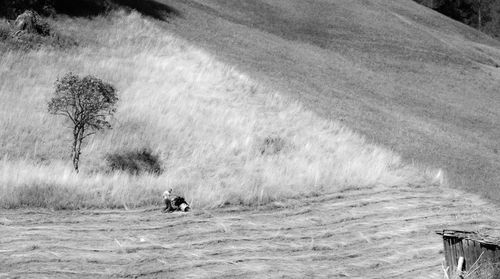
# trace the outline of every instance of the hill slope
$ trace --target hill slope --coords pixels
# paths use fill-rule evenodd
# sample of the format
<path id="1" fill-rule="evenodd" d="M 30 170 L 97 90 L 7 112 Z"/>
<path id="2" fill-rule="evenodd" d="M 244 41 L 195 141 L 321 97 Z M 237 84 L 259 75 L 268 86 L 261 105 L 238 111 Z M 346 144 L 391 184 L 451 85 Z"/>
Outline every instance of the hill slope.
<path id="1" fill-rule="evenodd" d="M 178 18 L 166 24 L 135 13 L 117 13 L 92 19 L 62 17 L 52 25 L 61 33 L 74 36 L 80 46 L 65 50 L 45 48 L 28 51 L 0 51 L 0 154 L 7 154 L 0 162 L 0 206 L 16 210 L 0 210 L 0 248 L 0 277 L 39 276 L 87 278 L 130 277 L 248 277 L 265 276 L 389 278 L 441 277 L 442 241 L 433 230 L 455 227 L 490 230 L 498 226 L 497 209 L 472 195 L 441 187 L 440 178 L 401 163 L 397 154 L 371 144 L 329 118 L 340 119 L 380 142 L 394 134 L 394 148 L 432 148 L 426 140 L 438 140 L 441 155 L 429 151 L 421 156 L 452 156 L 464 150 L 478 152 L 494 138 L 494 130 L 481 139 L 476 150 L 465 144 L 472 137 L 469 130 L 460 135 L 456 120 L 436 118 L 433 103 L 478 106 L 496 108 L 494 94 L 489 102 L 466 95 L 452 95 L 442 70 L 453 76 L 459 68 L 472 83 L 470 75 L 480 78 L 491 68 L 477 63 L 491 63 L 497 56 L 496 43 L 471 31 L 467 37 L 479 43 L 453 41 L 461 55 L 452 55 L 437 42 L 430 50 L 423 34 L 415 40 L 400 35 L 414 45 L 382 44 L 374 38 L 391 37 L 407 29 L 390 24 L 387 31 L 374 27 L 374 16 L 366 10 L 383 11 L 389 8 L 368 0 L 361 3 L 337 2 L 337 9 L 352 10 L 340 24 L 348 33 L 337 50 L 326 40 L 309 41 L 310 29 L 289 36 L 279 33 L 284 24 L 271 25 L 261 13 L 274 11 L 271 3 L 282 7 L 272 19 L 303 17 L 301 2 L 271 2 L 261 8 L 258 2 L 177 2 L 164 3 L 178 11 Z M 46 103 L 53 91 L 53 82 L 67 71 L 95 74 L 118 86 L 120 102 L 112 130 L 97 134 L 85 145 L 82 172 L 76 176 L 64 163 L 69 142 L 64 122 L 46 114 Z M 120 149 L 132 150 L 146 146 L 159 153 L 167 171 L 160 176 L 145 175 L 139 176 L 106 172 L 102 156 Z M 189 199 L 195 210 L 190 214 L 160 215 L 160 193 L 169 186 Z M 263 86 L 172 34 L 165 27 L 212 50 L 268 84 Z M 328 120 L 316 116 L 269 87 L 289 92 Z M 360 12 L 367 22 L 349 31 L 347 20 Z M 285 142 L 270 154 L 262 151 L 269 137 Z M 436 96 L 419 91 L 446 81 Z M 396 88 L 411 90 L 412 95 L 395 96 Z M 78 211 L 54 211 L 32 207 L 83 209 Z M 142 210 L 91 210 L 87 208 L 135 208 Z M 412 145 L 407 142 L 419 130 L 422 136 Z M 353 40 L 365 27 L 374 32 Z M 452 107 L 444 115 L 469 112 Z M 436 76 L 431 85 L 422 82 L 432 74 Z M 328 12 L 329 2 L 322 2 L 326 7 L 310 7 Z M 427 113 L 421 113 L 423 100 L 429 107 Z M 494 91 L 488 86 L 478 97 Z M 494 109 L 489 123 L 497 120 Z M 446 124 L 451 131 L 439 129 Z M 490 54 L 482 54 L 476 47 Z"/>
<path id="2" fill-rule="evenodd" d="M 218 55 L 220 59 L 235 65 L 262 81 L 292 95 L 321 116 L 341 121 L 374 141 L 401 153 L 407 160 L 445 169 L 453 185 L 475 192 L 479 191 L 490 198 L 500 202 L 500 154 L 500 128 L 500 100 L 498 89 L 500 82 L 500 56 L 499 43 L 479 32 L 409 0 L 397 1 L 380 1 L 376 0 L 358 1 L 340 0 L 336 1 L 262 0 L 251 1 L 237 0 L 162 0 L 161 2 L 178 10 L 180 15 L 169 27 L 178 34 Z"/>
<path id="3" fill-rule="evenodd" d="M 413 167 L 403 164 L 397 154 L 369 143 L 337 122 L 321 119 L 295 102 L 282 97 L 278 92 L 260 84 L 172 34 L 157 21 L 136 13 L 119 12 L 108 16 L 89 19 L 63 17 L 51 24 L 63 35 L 72 36 L 80 45 L 67 49 L 44 47 L 27 51 L 0 49 L 0 168 L 0 207 L 15 208 L 26 206 L 73 209 L 84 208 L 128 208 L 161 204 L 161 193 L 171 187 L 195 208 L 211 208 L 229 204 L 257 205 L 285 198 L 323 193 L 348 187 L 407 184 L 432 178 Z M 119 98 L 118 108 L 111 122 L 114 129 L 102 131 L 85 140 L 79 175 L 73 173 L 66 164 L 71 140 L 70 120 L 47 114 L 47 102 L 54 94 L 54 82 L 68 72 L 96 75 L 116 86 Z M 164 171 L 161 175 L 148 174 L 135 176 L 122 172 L 113 172 L 106 158 L 108 154 L 139 151 L 145 148 L 158 155 Z"/>

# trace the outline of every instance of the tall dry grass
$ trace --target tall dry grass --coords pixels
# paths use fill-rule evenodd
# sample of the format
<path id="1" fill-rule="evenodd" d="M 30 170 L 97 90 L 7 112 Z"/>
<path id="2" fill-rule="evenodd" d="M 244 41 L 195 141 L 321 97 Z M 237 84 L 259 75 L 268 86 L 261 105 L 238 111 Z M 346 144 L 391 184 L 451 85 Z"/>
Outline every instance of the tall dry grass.
<path id="1" fill-rule="evenodd" d="M 170 187 L 187 198 L 193 207 L 215 207 L 230 203 L 252 205 L 300 195 L 318 194 L 352 186 L 361 187 L 378 184 L 391 185 L 416 182 L 426 178 L 415 168 L 402 164 L 398 155 L 369 143 L 338 123 L 324 120 L 250 79 L 236 70 L 215 60 L 209 55 L 170 34 L 163 24 L 132 14 L 118 13 L 106 18 L 86 19 L 63 19 L 56 24 L 62 34 L 73 34 L 80 43 L 80 47 L 63 51 L 44 49 L 28 52 L 2 52 L 0 58 L 0 151 L 4 158 L 0 162 L 0 207 L 36 206 L 62 208 L 109 207 L 133 207 L 159 204 L 159 193 Z M 66 163 L 71 140 L 67 122 L 46 112 L 46 103 L 52 95 L 54 80 L 70 71 L 84 75 L 95 75 L 115 85 L 119 91 L 119 108 L 112 123 L 115 128 L 96 135 L 89 140 L 83 150 L 82 172 L 77 176 Z M 164 164 L 164 172 L 160 177 L 145 175 L 136 177 L 120 173 L 105 174 L 104 157 L 108 152 L 148 148 L 159 154 Z M 286 144 L 275 154 L 259 153 L 267 137 L 279 138 Z"/>

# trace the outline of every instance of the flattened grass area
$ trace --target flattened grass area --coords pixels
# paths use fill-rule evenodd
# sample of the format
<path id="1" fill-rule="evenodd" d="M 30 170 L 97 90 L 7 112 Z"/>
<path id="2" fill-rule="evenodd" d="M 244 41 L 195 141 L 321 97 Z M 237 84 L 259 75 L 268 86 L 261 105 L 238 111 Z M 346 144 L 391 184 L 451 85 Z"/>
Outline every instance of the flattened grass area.
<path id="1" fill-rule="evenodd" d="M 141 206 L 160 205 L 160 193 L 171 186 L 177 194 L 183 194 L 194 208 L 208 208 L 231 204 L 256 205 L 299 195 L 314 195 L 349 187 L 361 187 L 375 184 L 390 185 L 421 182 L 429 177 L 412 166 L 404 165 L 396 154 L 371 144 L 338 123 L 321 119 L 298 104 L 259 84 L 232 68 L 175 36 L 164 28 L 164 23 L 133 13 L 118 12 L 106 17 L 97 17 L 91 20 L 80 18 L 61 18 L 53 23 L 59 33 L 74 36 L 80 46 L 64 50 L 47 48 L 26 52 L 9 50 L 0 52 L 0 155 L 0 207 L 9 208 L 37 206 L 61 209 L 88 208 L 128 208 Z M 46 108 L 56 79 L 70 71 L 82 75 L 92 74 L 116 86 L 120 98 L 118 110 L 112 122 L 114 129 L 99 133 L 88 140 L 83 150 L 80 175 L 73 173 L 69 164 L 71 132 L 63 118 L 49 115 Z M 159 176 L 145 174 L 137 176 L 107 170 L 105 163 L 106 154 L 148 148 L 161 158 L 164 172 Z M 269 148 L 274 152 L 262 152 L 268 138 L 279 139 L 280 148 Z"/>

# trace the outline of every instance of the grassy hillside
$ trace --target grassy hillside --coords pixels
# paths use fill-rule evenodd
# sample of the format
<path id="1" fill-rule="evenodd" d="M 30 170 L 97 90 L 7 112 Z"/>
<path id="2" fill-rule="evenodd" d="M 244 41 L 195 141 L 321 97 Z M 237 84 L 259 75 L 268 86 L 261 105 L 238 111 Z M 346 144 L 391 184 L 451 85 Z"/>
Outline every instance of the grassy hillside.
<path id="1" fill-rule="evenodd" d="M 168 31 L 164 22 L 144 17 L 137 13 L 127 14 L 123 12 L 90 20 L 81 18 L 61 18 L 51 23 L 59 34 L 74 37 L 79 46 L 66 49 L 43 47 L 32 51 L 0 50 L 0 153 L 3 157 L 0 162 L 0 207 L 38 206 L 55 208 L 130 207 L 160 204 L 160 193 L 171 186 L 175 193 L 183 194 L 195 208 L 237 204 L 256 205 L 289 197 L 318 194 L 340 189 L 375 185 L 418 184 L 427 176 L 415 168 L 401 163 L 399 156 L 386 149 L 372 145 L 337 122 L 322 119 L 272 89 L 260 85 L 242 73 L 222 63 Z M 80 174 L 73 173 L 69 164 L 71 133 L 68 123 L 61 118 L 47 114 L 47 103 L 53 93 L 55 80 L 70 71 L 82 75 L 93 74 L 116 86 L 120 102 L 112 124 L 115 129 L 99 133 L 88 140 L 83 150 L 82 170 Z M 147 148 L 160 155 L 165 171 L 161 176 L 150 175 L 132 176 L 125 173 L 110 173 L 103 158 L 109 153 L 142 149 Z M 280 146 L 265 152 L 268 138 L 279 139 Z"/>
<path id="2" fill-rule="evenodd" d="M 180 14 L 169 27 L 177 34 L 217 55 L 222 60 L 234 65 L 251 76 L 289 94 L 322 117 L 341 122 L 375 142 L 401 153 L 405 161 L 445 168 L 452 185 L 478 193 L 500 202 L 500 128 L 500 100 L 498 89 L 500 82 L 500 43 L 479 32 L 409 0 L 395 1 L 368 0 L 364 1 L 338 0 L 334 1 L 270 0 L 245 1 L 241 0 L 162 0 L 161 2 L 178 10 Z"/>

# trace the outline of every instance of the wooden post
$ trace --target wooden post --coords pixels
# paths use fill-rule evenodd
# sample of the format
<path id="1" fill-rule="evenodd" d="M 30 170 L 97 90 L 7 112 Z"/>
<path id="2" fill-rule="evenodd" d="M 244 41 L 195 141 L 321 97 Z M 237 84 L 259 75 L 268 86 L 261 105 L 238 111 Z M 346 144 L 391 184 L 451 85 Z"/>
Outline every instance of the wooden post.
<path id="1" fill-rule="evenodd" d="M 460 256 L 458 261 L 456 273 L 459 277 L 461 279 L 463 279 L 462 273 L 463 273 L 464 257 Z"/>

